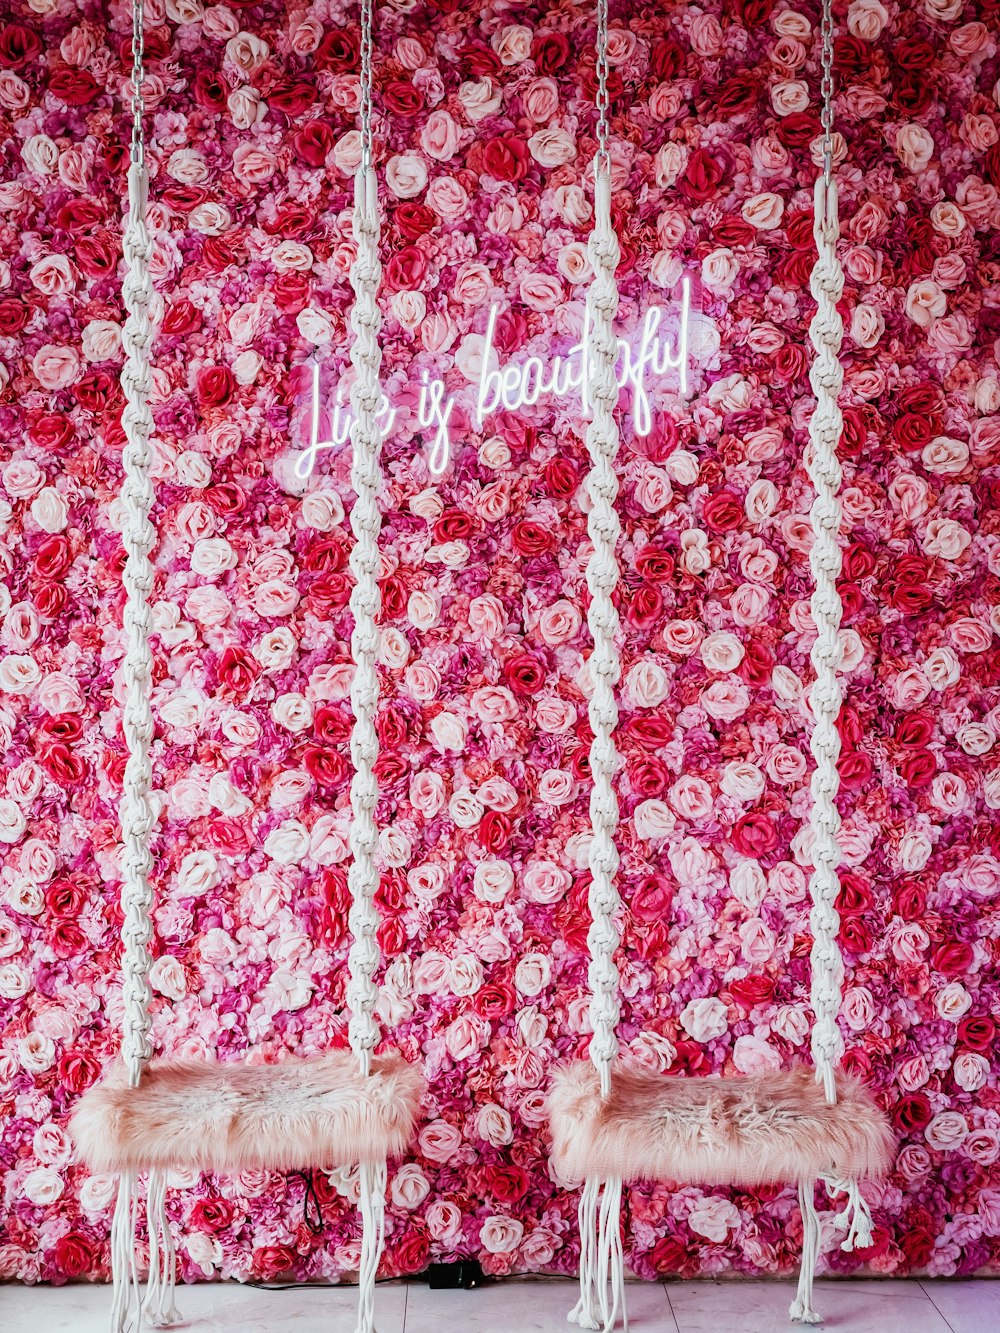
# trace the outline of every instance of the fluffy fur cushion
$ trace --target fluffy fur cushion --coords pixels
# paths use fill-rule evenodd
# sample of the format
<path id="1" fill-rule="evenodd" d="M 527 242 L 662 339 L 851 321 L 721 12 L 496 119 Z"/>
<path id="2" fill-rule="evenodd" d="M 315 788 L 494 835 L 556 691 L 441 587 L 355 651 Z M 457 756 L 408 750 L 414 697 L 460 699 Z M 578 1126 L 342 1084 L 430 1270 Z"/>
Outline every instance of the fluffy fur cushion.
<path id="1" fill-rule="evenodd" d="M 317 1058 L 292 1058 L 270 1065 L 163 1060 L 148 1065 L 138 1088 L 129 1089 L 124 1068 L 120 1063 L 81 1097 L 69 1125 L 81 1158 L 95 1171 L 117 1172 L 124 1169 L 177 1168 L 220 1170 L 261 1169 L 283 1171 L 370 1162 L 403 1155 L 411 1139 L 425 1083 L 421 1071 L 393 1052 L 373 1059 L 371 1076 L 363 1078 L 350 1051 L 334 1051 Z"/>
<path id="2" fill-rule="evenodd" d="M 696 1185 L 789 1183 L 816 1178 L 821 1173 L 859 1177 L 884 1175 L 892 1159 L 893 1141 L 887 1121 L 862 1085 L 847 1077 L 838 1078 L 838 1105 L 828 1106 L 812 1069 L 803 1067 L 745 1078 L 689 1078 L 614 1070 L 610 1100 L 602 1103 L 598 1075 L 590 1061 L 566 1064 L 555 1073 L 548 1102 L 555 1165 L 567 1179 L 622 1177 L 625 1181 L 654 1180 Z"/>

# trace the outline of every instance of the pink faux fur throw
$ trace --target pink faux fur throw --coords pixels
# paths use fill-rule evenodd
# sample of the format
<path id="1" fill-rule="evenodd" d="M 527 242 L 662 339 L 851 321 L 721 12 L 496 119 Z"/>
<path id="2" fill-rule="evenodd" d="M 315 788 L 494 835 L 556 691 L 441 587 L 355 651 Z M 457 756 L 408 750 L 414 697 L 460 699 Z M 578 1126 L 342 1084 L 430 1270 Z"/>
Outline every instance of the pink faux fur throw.
<path id="1" fill-rule="evenodd" d="M 893 1140 L 886 1118 L 860 1083 L 843 1075 L 838 1079 L 838 1104 L 829 1106 L 811 1068 L 803 1067 L 749 1077 L 688 1078 L 614 1069 L 610 1100 L 602 1103 L 597 1072 L 590 1061 L 577 1061 L 556 1070 L 548 1100 L 554 1163 L 567 1179 L 622 1177 L 625 1181 L 658 1180 L 694 1185 L 788 1183 L 814 1179 L 821 1173 L 858 1177 L 884 1175 L 892 1159 Z"/>
<path id="2" fill-rule="evenodd" d="M 395 1052 L 373 1058 L 371 1076 L 362 1078 L 352 1052 L 337 1050 L 316 1058 L 290 1058 L 271 1065 L 163 1060 L 146 1066 L 139 1088 L 130 1089 L 121 1063 L 82 1096 L 71 1118 L 70 1128 L 80 1156 L 94 1171 L 118 1172 L 124 1169 L 189 1168 L 211 1171 L 320 1169 L 397 1157 L 409 1146 L 424 1087 L 423 1073 Z"/>

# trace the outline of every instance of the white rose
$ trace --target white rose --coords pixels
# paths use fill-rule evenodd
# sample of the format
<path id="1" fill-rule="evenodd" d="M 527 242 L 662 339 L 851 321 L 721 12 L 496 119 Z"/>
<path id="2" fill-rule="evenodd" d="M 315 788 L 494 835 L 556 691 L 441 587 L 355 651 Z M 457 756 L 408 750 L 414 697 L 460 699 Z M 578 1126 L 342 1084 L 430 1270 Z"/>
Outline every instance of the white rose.
<path id="1" fill-rule="evenodd" d="M 38 1207 L 47 1207 L 54 1203 L 63 1195 L 64 1183 L 58 1172 L 48 1167 L 39 1167 L 26 1175 L 21 1185 L 21 1192 L 28 1201 Z"/>
<path id="2" fill-rule="evenodd" d="M 728 1019 L 726 1006 L 716 996 L 691 1000 L 680 1014 L 680 1022 L 691 1038 L 700 1043 L 711 1041 L 723 1036 L 728 1029 Z"/>

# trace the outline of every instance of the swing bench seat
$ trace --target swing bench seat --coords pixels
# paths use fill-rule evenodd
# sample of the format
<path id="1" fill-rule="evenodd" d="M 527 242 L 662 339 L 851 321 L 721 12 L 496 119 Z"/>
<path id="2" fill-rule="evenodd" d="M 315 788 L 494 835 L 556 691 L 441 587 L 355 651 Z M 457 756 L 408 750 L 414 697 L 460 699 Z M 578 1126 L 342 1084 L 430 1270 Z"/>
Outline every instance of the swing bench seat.
<path id="1" fill-rule="evenodd" d="M 812 1069 L 804 1066 L 747 1077 L 678 1077 L 613 1069 L 610 1099 L 602 1101 L 598 1074 L 590 1061 L 575 1061 L 555 1072 L 548 1101 L 554 1163 L 566 1180 L 607 1179 L 667 1181 L 679 1185 L 737 1185 L 747 1187 L 813 1181 L 824 1174 L 842 1179 L 884 1176 L 892 1160 L 893 1138 L 886 1118 L 861 1083 L 842 1075 L 838 1080 L 838 1103 L 829 1106 Z"/>
<path id="2" fill-rule="evenodd" d="M 363 1076 L 350 1050 L 335 1050 L 318 1057 L 290 1058 L 268 1065 L 167 1059 L 149 1063 L 138 1086 L 129 1088 L 124 1064 L 118 1063 L 81 1097 L 69 1125 L 80 1156 L 93 1171 L 110 1172 L 180 1169 L 210 1171 L 326 1169 L 356 1163 L 377 1163 L 403 1155 L 412 1137 L 424 1086 L 423 1073 L 396 1052 L 373 1057 L 370 1076 Z"/>

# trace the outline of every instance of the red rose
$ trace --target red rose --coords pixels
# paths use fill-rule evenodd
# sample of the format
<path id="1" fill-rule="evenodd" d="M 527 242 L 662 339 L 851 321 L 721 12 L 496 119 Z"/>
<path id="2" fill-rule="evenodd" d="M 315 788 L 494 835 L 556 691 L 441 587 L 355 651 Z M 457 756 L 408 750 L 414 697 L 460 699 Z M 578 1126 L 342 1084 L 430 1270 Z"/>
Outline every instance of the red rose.
<path id="1" fill-rule="evenodd" d="M 931 959 L 932 967 L 941 974 L 950 977 L 957 977 L 966 973 L 970 968 L 974 955 L 973 947 L 967 941 L 955 939 L 943 942 L 935 949 Z"/>
<path id="2" fill-rule="evenodd" d="M 843 872 L 840 877 L 840 891 L 836 902 L 837 910 L 843 915 L 855 915 L 867 910 L 873 905 L 873 896 L 870 884 L 859 875 L 852 872 Z"/>
<path id="3" fill-rule="evenodd" d="M 913 921 L 922 920 L 926 912 L 926 893 L 922 886 L 915 880 L 905 880 L 895 885 L 893 893 L 895 911 L 906 920 Z"/>
<path id="4" fill-rule="evenodd" d="M 698 148 L 690 157 L 684 174 L 679 183 L 679 190 L 688 197 L 702 203 L 715 195 L 724 175 L 724 165 L 704 149 Z"/>
<path id="5" fill-rule="evenodd" d="M 203 408 L 217 408 L 230 402 L 236 390 L 236 380 L 228 367 L 213 366 L 204 368 L 197 373 L 196 390 L 199 401 Z"/>
<path id="6" fill-rule="evenodd" d="M 225 856 L 239 857 L 247 854 L 250 848 L 250 840 L 249 831 L 239 819 L 227 816 L 218 816 L 207 823 L 205 831 L 206 841 L 213 847 Z"/>
<path id="7" fill-rule="evenodd" d="M 179 300 L 168 305 L 161 326 L 162 333 L 169 335 L 190 333 L 201 327 L 202 320 L 200 312 L 192 303 L 186 300 Z"/>
<path id="8" fill-rule="evenodd" d="M 202 494 L 216 514 L 225 517 L 233 517 L 243 511 L 246 506 L 247 498 L 246 492 L 238 484 L 231 482 L 222 482 L 207 488 Z"/>
<path id="9" fill-rule="evenodd" d="M 773 850 L 778 841 L 778 832 L 774 822 L 765 812 L 755 811 L 742 816 L 734 826 L 730 835 L 730 841 L 739 854 L 758 859 Z"/>
<path id="10" fill-rule="evenodd" d="M 9 24 L 0 29 L 0 66 L 16 70 L 21 69 L 39 56 L 42 49 L 42 41 L 35 32 L 21 25 Z"/>
<path id="11" fill-rule="evenodd" d="M 518 181 L 524 178 L 529 168 L 530 157 L 526 142 L 512 135 L 506 135 L 488 140 L 483 148 L 482 160 L 483 172 L 496 180 L 511 182 Z"/>
<path id="12" fill-rule="evenodd" d="M 269 234 L 296 238 L 306 236 L 312 231 L 316 223 L 316 216 L 313 210 L 303 204 L 287 201 L 277 206 L 271 218 L 260 225 Z"/>
<path id="13" fill-rule="evenodd" d="M 934 734 L 935 724 L 931 714 L 923 712 L 913 712 L 903 718 L 896 727 L 894 735 L 897 743 L 906 748 L 922 748 L 927 746 Z"/>
<path id="14" fill-rule="evenodd" d="M 391 575 L 382 581 L 380 585 L 383 621 L 395 619 L 402 615 L 407 605 L 407 590 L 404 581 L 396 575 Z"/>
<path id="15" fill-rule="evenodd" d="M 718 245 L 733 248 L 745 247 L 754 243 L 757 234 L 752 225 L 737 215 L 725 215 L 713 229 L 713 239 Z"/>
<path id="16" fill-rule="evenodd" d="M 726 491 L 707 497 L 702 506 L 702 512 L 705 523 L 713 531 L 725 532 L 737 529 L 744 517 L 743 506 L 736 495 Z"/>
<path id="17" fill-rule="evenodd" d="M 644 583 L 627 599 L 624 609 L 627 622 L 639 629 L 650 629 L 659 623 L 663 609 L 663 597 L 658 588 L 648 583 Z"/>
<path id="18" fill-rule="evenodd" d="M 570 41 L 566 34 L 559 32 L 538 33 L 533 39 L 531 49 L 531 58 L 535 65 L 536 72 L 541 75 L 549 75 L 554 74 L 565 66 L 570 54 Z"/>
<path id="19" fill-rule="evenodd" d="M 32 599 L 40 617 L 44 620 L 52 620 L 61 614 L 65 607 L 67 599 L 66 589 L 60 584 L 46 582 L 32 592 Z"/>
<path id="20" fill-rule="evenodd" d="M 841 1062 L 844 1072 L 865 1082 L 871 1078 L 872 1071 L 870 1058 L 865 1051 L 853 1047 L 845 1053 Z"/>
<path id="21" fill-rule="evenodd" d="M 893 437 L 899 447 L 907 452 L 915 452 L 923 449 L 933 436 L 931 425 L 927 418 L 914 413 L 904 413 L 897 418 L 892 427 Z"/>
<path id="22" fill-rule="evenodd" d="M 63 578 L 73 563 L 73 555 L 67 538 L 59 534 L 48 537 L 37 549 L 33 561 L 33 573 L 41 579 L 57 581 Z"/>
<path id="23" fill-rule="evenodd" d="M 218 678 L 220 687 L 225 693 L 235 696 L 246 696 L 260 674 L 260 665 L 249 652 L 240 646 L 232 645 L 224 650 L 218 665 Z"/>
<path id="24" fill-rule="evenodd" d="M 915 38 L 911 38 L 893 44 L 892 58 L 900 68 L 909 71 L 917 71 L 924 70 L 933 65 L 936 59 L 936 47 L 927 41 Z"/>
<path id="25" fill-rule="evenodd" d="M 108 277 L 116 272 L 119 255 L 119 247 L 113 244 L 107 233 L 102 233 L 81 237 L 74 246 L 74 258 L 81 269 L 88 277 L 99 278 Z"/>
<path id="26" fill-rule="evenodd" d="M 425 205 L 414 201 L 405 201 L 398 205 L 392 215 L 393 221 L 403 239 L 409 241 L 427 233 L 433 229 L 439 221 L 438 216 L 434 211 Z"/>
<path id="27" fill-rule="evenodd" d="M 30 312 L 27 304 L 21 298 L 10 298 L 0 302 L 0 336 L 11 336 L 21 331 L 27 324 Z"/>
<path id="28" fill-rule="evenodd" d="M 97 1246 L 91 1239 L 78 1232 L 70 1231 L 65 1234 L 57 1241 L 53 1253 L 54 1262 L 59 1271 L 72 1278 L 79 1278 L 91 1270 L 97 1255 Z"/>
<path id="29" fill-rule="evenodd" d="M 509 1164 L 505 1165 L 490 1165 L 483 1169 L 485 1192 L 489 1193 L 501 1203 L 507 1205 L 515 1204 L 526 1195 L 528 1187 L 527 1173 L 519 1166 Z"/>
<path id="30" fill-rule="evenodd" d="M 404 246 L 394 254 L 385 265 L 383 279 L 387 290 L 394 291 L 419 288 L 427 271 L 427 261 L 425 253 L 415 245 Z"/>
<path id="31" fill-rule="evenodd" d="M 693 1271 L 694 1265 L 691 1248 L 678 1238 L 668 1235 L 657 1240 L 649 1254 L 649 1262 L 657 1274 L 687 1274 Z"/>
<path id="32" fill-rule="evenodd" d="M 200 69 L 195 76 L 192 87 L 194 99 L 201 107 L 210 110 L 220 111 L 225 108 L 232 87 L 221 72 Z"/>
<path id="33" fill-rule="evenodd" d="M 747 641 L 744 646 L 744 656 L 738 668 L 737 674 L 750 685 L 760 688 L 769 685 L 776 659 L 773 650 L 765 643 L 759 639 L 754 638 Z"/>
<path id="34" fill-rule="evenodd" d="M 389 913 L 397 913 L 403 910 L 409 904 L 409 895 L 407 883 L 402 873 L 398 871 L 390 871 L 382 876 L 376 894 L 376 901 L 383 910 Z"/>
<path id="35" fill-rule="evenodd" d="M 472 521 L 471 517 L 459 509 L 445 509 L 444 513 L 435 522 L 431 530 L 435 543 L 444 543 L 444 541 L 464 541 L 471 537 L 476 530 L 476 524 Z"/>
<path id="36" fill-rule="evenodd" d="M 547 462 L 543 470 L 543 484 L 547 493 L 555 498 L 564 498 L 573 495 L 579 486 L 580 478 L 579 470 L 573 461 L 563 456 L 555 456 Z"/>
<path id="37" fill-rule="evenodd" d="M 512 827 L 512 822 L 509 816 L 497 811 L 489 810 L 479 823 L 478 830 L 479 837 L 486 850 L 494 852 L 499 851 L 506 845 L 511 835 Z"/>
<path id="38" fill-rule="evenodd" d="M 377 731 L 382 747 L 391 748 L 403 745 L 410 739 L 411 730 L 407 716 L 402 710 L 390 706 L 379 719 L 377 725 Z"/>
<path id="39" fill-rule="evenodd" d="M 676 42 L 668 40 L 660 40 L 653 44 L 650 55 L 650 69 L 654 77 L 659 81 L 665 81 L 676 77 L 685 65 L 685 54 L 682 48 Z"/>
<path id="40" fill-rule="evenodd" d="M 83 410 L 100 413 L 111 405 L 120 408 L 123 404 L 123 396 L 118 380 L 112 378 L 106 371 L 93 371 L 77 381 L 73 388 L 73 395 Z"/>
<path id="41" fill-rule="evenodd" d="M 334 70 L 339 72 L 352 71 L 357 67 L 359 59 L 359 37 L 353 28 L 338 28 L 326 33 L 315 54 L 315 62 L 318 68 Z"/>
<path id="42" fill-rule="evenodd" d="M 908 1220 L 901 1230 L 898 1239 L 898 1243 L 907 1261 L 907 1267 L 912 1270 L 926 1267 L 934 1251 L 936 1242 L 936 1228 L 932 1224 L 916 1226 Z"/>
<path id="43" fill-rule="evenodd" d="M 321 892 L 323 900 L 323 910 L 321 919 L 322 929 L 326 940 L 331 947 L 336 947 L 347 935 L 350 895 L 348 889 L 346 871 L 336 868 L 324 871 L 321 883 Z"/>
<path id="44" fill-rule="evenodd" d="M 846 578 L 854 580 L 866 577 L 874 573 L 876 566 L 876 560 L 870 550 L 859 542 L 854 542 L 847 547 L 843 554 L 843 573 Z"/>
<path id="45" fill-rule="evenodd" d="M 380 949 L 383 955 L 391 957 L 397 955 L 407 944 L 407 934 L 405 925 L 401 917 L 384 918 L 377 931 L 377 938 Z"/>
<path id="46" fill-rule="evenodd" d="M 381 100 L 388 113 L 395 117 L 408 118 L 418 115 L 423 110 L 425 103 L 424 93 L 410 81 L 392 80 L 382 89 Z"/>
<path id="47" fill-rule="evenodd" d="M 62 413 L 40 413 L 31 420 L 28 431 L 31 442 L 47 452 L 56 452 L 66 447 L 74 437 L 75 431 L 71 420 Z"/>
<path id="48" fill-rule="evenodd" d="M 290 1245 L 272 1245 L 253 1250 L 251 1259 L 253 1275 L 260 1280 L 268 1281 L 290 1272 L 296 1267 L 299 1257 L 295 1249 Z"/>
<path id="49" fill-rule="evenodd" d="M 975 1051 L 984 1052 L 990 1049 L 996 1037 L 998 1023 L 989 1015 L 970 1015 L 962 1018 L 958 1025 L 957 1034 L 959 1042 Z"/>
<path id="50" fill-rule="evenodd" d="M 60 64 L 50 75 L 47 90 L 68 106 L 82 106 L 92 101 L 101 87 L 88 70 Z"/>
<path id="51" fill-rule="evenodd" d="M 73 918 L 79 915 L 87 899 L 87 891 L 78 881 L 67 878 L 60 878 L 52 881 L 45 893 L 45 903 L 47 910 L 56 916 Z"/>
<path id="52" fill-rule="evenodd" d="M 515 1009 L 517 1002 L 517 997 L 512 985 L 494 982 L 482 987 L 476 994 L 474 1000 L 474 1007 L 477 1014 L 491 1022 L 500 1021 Z"/>
<path id="53" fill-rule="evenodd" d="M 421 1273 L 426 1269 L 429 1260 L 430 1248 L 427 1236 L 416 1230 L 408 1230 L 393 1247 L 392 1253 L 396 1272 L 401 1275 L 409 1275 Z"/>
<path id="54" fill-rule="evenodd" d="M 650 543 L 643 547 L 634 560 L 635 570 L 641 577 L 653 583 L 671 582 L 675 569 L 675 559 L 672 553 L 654 544 Z"/>
<path id="55" fill-rule="evenodd" d="M 310 284 L 308 276 L 297 272 L 282 273 L 276 278 L 271 288 L 272 294 L 279 309 L 286 314 L 298 314 L 309 300 Z"/>
<path id="56" fill-rule="evenodd" d="M 50 939 L 51 946 L 57 957 L 65 960 L 76 956 L 83 952 L 89 947 L 89 943 L 82 930 L 75 921 L 64 918 L 57 918 L 52 925 Z"/>
<path id="57" fill-rule="evenodd" d="M 623 729 L 625 737 L 640 748 L 646 750 L 654 750 L 666 745 L 673 737 L 673 723 L 665 717 L 650 716 L 644 717 L 637 716 L 630 719 Z"/>
<path id="58" fill-rule="evenodd" d="M 751 1009 L 770 1000 L 774 991 L 774 982 L 767 976 L 756 974 L 734 980 L 728 988 L 730 993 L 734 1000 L 746 1009 Z"/>
<path id="59" fill-rule="evenodd" d="M 324 704 L 323 708 L 317 708 L 312 720 L 312 728 L 317 740 L 323 741 L 328 745 L 337 745 L 344 744 L 351 735 L 351 719 L 330 706 Z"/>
<path id="60" fill-rule="evenodd" d="M 101 1072 L 99 1063 L 94 1057 L 86 1053 L 74 1050 L 63 1052 L 58 1062 L 57 1071 L 59 1084 L 72 1094 L 76 1096 L 96 1082 Z"/>
<path id="61" fill-rule="evenodd" d="M 543 689 L 546 683 L 547 671 L 543 663 L 529 653 L 521 653 L 513 656 L 505 662 L 502 671 L 502 677 L 513 693 L 522 697 L 535 695 Z"/>
<path id="62" fill-rule="evenodd" d="M 667 877 L 661 874 L 652 873 L 641 878 L 628 895 L 627 907 L 633 918 L 638 922 L 651 923 L 666 919 L 669 915 L 673 897 L 673 888 Z"/>
<path id="63" fill-rule="evenodd" d="M 922 1129 L 931 1121 L 932 1113 L 929 1098 L 923 1093 L 916 1092 L 903 1096 L 897 1103 L 893 1112 L 893 1120 L 898 1130 L 905 1134 L 911 1134 Z"/>
<path id="64" fill-rule="evenodd" d="M 873 942 L 873 937 L 871 929 L 863 917 L 849 916 L 842 921 L 838 937 L 843 947 L 847 950 L 856 955 L 864 954 L 870 952 Z"/>
<path id="65" fill-rule="evenodd" d="M 213 1232 L 224 1230 L 231 1225 L 236 1215 L 236 1206 L 228 1200 L 218 1197 L 200 1198 L 193 1206 L 188 1218 L 188 1225 L 198 1230 Z"/>
<path id="66" fill-rule="evenodd" d="M 808 359 L 805 350 L 801 347 L 787 342 L 772 355 L 771 361 L 774 377 L 783 384 L 792 384 L 799 380 L 806 372 Z"/>
<path id="67" fill-rule="evenodd" d="M 793 290 L 804 287 L 808 287 L 809 279 L 814 263 L 814 256 L 805 250 L 793 250 L 781 259 L 776 270 L 776 283 L 787 290 Z"/>
<path id="68" fill-rule="evenodd" d="M 757 83 L 750 71 L 744 69 L 737 72 L 717 87 L 714 96 L 714 106 L 718 113 L 720 119 L 727 119 L 746 112 L 755 104 L 758 92 Z"/>
<path id="69" fill-rule="evenodd" d="M 537 557 L 551 550 L 557 538 L 557 534 L 551 527 L 534 520 L 522 520 L 515 524 L 511 532 L 511 541 L 516 551 L 521 555 L 527 557 Z"/>
<path id="70" fill-rule="evenodd" d="M 176 183 L 165 186 L 159 196 L 161 202 L 175 212 L 189 212 L 204 203 L 208 197 L 208 191 L 197 186 Z"/>
<path id="71" fill-rule="evenodd" d="M 293 146 L 300 157 L 309 165 L 315 167 L 322 166 L 336 141 L 336 136 L 330 126 L 325 121 L 314 121 L 296 130 L 292 137 Z"/>
<path id="72" fill-rule="evenodd" d="M 319 747 L 309 747 L 306 751 L 304 759 L 304 767 L 322 789 L 335 789 L 344 785 L 347 779 L 347 762 L 338 752 Z"/>
<path id="73" fill-rule="evenodd" d="M 57 743 L 44 748 L 40 756 L 41 765 L 52 779 L 62 787 L 68 788 L 78 785 L 87 775 L 87 766 L 84 760 L 80 758 L 65 744 Z"/>
<path id="74" fill-rule="evenodd" d="M 869 755 L 862 751 L 855 751 L 842 754 L 839 759 L 837 765 L 842 788 L 850 791 L 857 790 L 864 786 L 871 778 L 874 770 L 872 761 Z"/>
<path id="75" fill-rule="evenodd" d="M 933 753 L 928 750 L 916 750 L 908 753 L 899 766 L 900 775 L 909 789 L 916 790 L 924 788 L 933 780 L 937 770 L 937 762 Z"/>
<path id="76" fill-rule="evenodd" d="M 306 571 L 329 573 L 343 568 L 346 558 L 345 551 L 336 537 L 325 537 L 313 540 L 303 555 L 302 562 L 303 567 Z"/>
<path id="77" fill-rule="evenodd" d="M 268 93 L 267 100 L 270 107 L 292 118 L 300 116 L 317 101 L 317 90 L 312 84 L 302 80 L 284 79 L 275 84 Z"/>
<path id="78" fill-rule="evenodd" d="M 897 404 L 901 412 L 911 412 L 932 420 L 933 433 L 937 433 L 940 415 L 943 405 L 943 396 L 940 386 L 930 381 L 922 381 L 903 390 L 898 395 Z"/>
<path id="79" fill-rule="evenodd" d="M 805 149 L 820 131 L 819 117 L 812 112 L 802 112 L 788 115 L 779 119 L 775 132 L 782 145 L 792 149 Z"/>
<path id="80" fill-rule="evenodd" d="M 522 312 L 518 310 L 511 309 L 501 313 L 497 318 L 494 328 L 494 344 L 499 351 L 505 354 L 509 354 L 517 350 L 523 342 L 527 333 L 527 322 Z"/>

